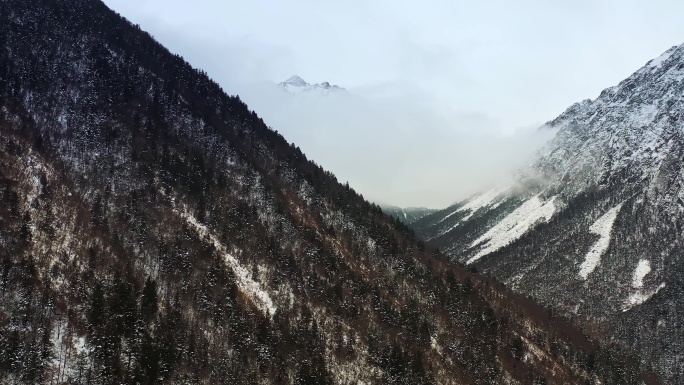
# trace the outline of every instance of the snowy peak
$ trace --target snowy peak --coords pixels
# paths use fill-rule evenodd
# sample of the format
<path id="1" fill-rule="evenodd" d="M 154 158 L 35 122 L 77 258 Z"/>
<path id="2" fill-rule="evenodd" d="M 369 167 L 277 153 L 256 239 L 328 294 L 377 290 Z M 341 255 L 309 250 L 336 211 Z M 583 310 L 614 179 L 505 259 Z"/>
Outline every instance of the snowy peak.
<path id="1" fill-rule="evenodd" d="M 306 81 L 297 75 L 292 76 L 286 80 L 280 83 L 281 86 L 285 86 L 304 87 L 308 85 Z"/>
<path id="2" fill-rule="evenodd" d="M 307 83 L 304 79 L 297 75 L 294 75 L 284 81 L 277 84 L 286 91 L 295 94 L 306 92 L 307 93 L 314 93 L 327 94 L 333 92 L 345 91 L 343 90 L 345 89 L 336 85 L 331 85 L 328 81 L 314 84 Z"/>

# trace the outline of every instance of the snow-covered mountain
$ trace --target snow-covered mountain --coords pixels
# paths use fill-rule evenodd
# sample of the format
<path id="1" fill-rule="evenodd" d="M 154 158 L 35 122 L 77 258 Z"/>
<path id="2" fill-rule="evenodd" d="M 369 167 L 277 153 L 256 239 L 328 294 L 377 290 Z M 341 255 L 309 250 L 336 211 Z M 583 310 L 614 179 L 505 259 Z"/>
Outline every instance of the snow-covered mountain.
<path id="1" fill-rule="evenodd" d="M 315 93 L 325 95 L 331 93 L 343 92 L 345 89 L 336 85 L 332 85 L 328 82 L 325 82 L 313 84 L 308 83 L 303 79 L 297 75 L 294 75 L 284 81 L 278 83 L 278 86 L 288 92 L 296 94 L 303 93 Z"/>
<path id="2" fill-rule="evenodd" d="M 412 223 L 419 235 L 445 251 L 453 258 L 494 276 L 522 293 L 530 295 L 562 312 L 583 322 L 589 332 L 637 351 L 644 365 L 651 366 L 673 383 L 684 383 L 684 226 L 684 45 L 668 50 L 616 86 L 606 89 L 595 99 L 575 104 L 546 125 L 559 131 L 526 168 L 520 172 L 515 183 L 490 190 Z"/>
<path id="3" fill-rule="evenodd" d="M 448 384 L 508 384 L 660 383 L 625 355 L 581 334 L 575 327 L 491 279 L 448 262 L 442 254 L 417 239 L 414 234 L 312 161 L 295 145 L 270 128 L 255 111 L 138 28 L 96 0 L 27 1 L 0 0 L 0 317 L 0 383 L 5 384 Z M 634 281 L 650 289 L 649 274 L 641 274 Z"/>

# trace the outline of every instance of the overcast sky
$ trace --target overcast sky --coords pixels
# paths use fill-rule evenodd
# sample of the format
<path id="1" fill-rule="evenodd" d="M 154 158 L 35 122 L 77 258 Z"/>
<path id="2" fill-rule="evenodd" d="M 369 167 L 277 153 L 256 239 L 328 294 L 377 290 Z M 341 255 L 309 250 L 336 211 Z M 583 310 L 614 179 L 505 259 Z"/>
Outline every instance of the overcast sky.
<path id="1" fill-rule="evenodd" d="M 442 207 L 495 183 L 521 166 L 548 137 L 535 129 L 579 100 L 597 97 L 601 90 L 617 83 L 673 45 L 684 43 L 684 1 L 497 1 L 305 0 L 293 1 L 259 0 L 239 1 L 205 0 L 104 0 L 111 8 L 138 24 L 174 52 L 180 54 L 195 67 L 202 68 L 231 94 L 238 94 L 274 128 L 301 147 L 308 156 L 373 201 L 400 205 Z M 312 84 L 325 81 L 347 88 L 350 97 L 321 100 L 285 100 L 268 86 L 283 80 L 296 73 Z"/>

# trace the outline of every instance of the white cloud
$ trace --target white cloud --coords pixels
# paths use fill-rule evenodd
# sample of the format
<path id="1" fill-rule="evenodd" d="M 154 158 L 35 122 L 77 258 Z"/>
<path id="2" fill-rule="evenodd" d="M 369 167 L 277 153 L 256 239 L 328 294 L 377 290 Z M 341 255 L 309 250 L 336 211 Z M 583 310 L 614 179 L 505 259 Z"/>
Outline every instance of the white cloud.
<path id="1" fill-rule="evenodd" d="M 524 129 L 508 134 L 497 129 L 498 122 L 485 114 L 475 113 L 461 113 L 443 114 L 424 101 L 419 90 L 408 88 L 405 93 L 399 85 L 360 89 L 326 95 L 306 94 L 291 95 L 270 83 L 251 83 L 237 87 L 244 90 L 240 96 L 264 117 L 265 121 L 299 146 L 312 159 L 337 175 L 340 180 L 347 181 L 366 197 L 378 202 L 415 206 L 443 207 L 459 199 L 504 180 L 516 168 L 521 166 L 551 135 L 549 131 L 540 132 L 535 129 Z"/>
<path id="2" fill-rule="evenodd" d="M 394 204 L 442 206 L 493 183 L 507 174 L 546 139 L 531 128 L 553 118 L 576 101 L 597 96 L 602 89 L 614 85 L 654 57 L 684 39 L 684 24 L 678 19 L 684 10 L 684 2 L 657 0 L 649 2 L 625 1 L 580 1 L 567 3 L 536 0 L 475 2 L 435 0 L 419 3 L 403 0 L 293 1 L 257 0 L 244 2 L 159 0 L 106 0 L 107 4 L 153 34 L 161 42 L 195 66 L 203 69 L 229 92 L 240 94 L 269 124 L 302 147 L 309 157 L 337 174 L 369 198 Z M 310 101 L 296 105 L 280 100 L 264 88 L 265 82 L 282 81 L 294 73 L 311 82 L 327 81 L 350 89 L 360 99 L 331 102 Z"/>

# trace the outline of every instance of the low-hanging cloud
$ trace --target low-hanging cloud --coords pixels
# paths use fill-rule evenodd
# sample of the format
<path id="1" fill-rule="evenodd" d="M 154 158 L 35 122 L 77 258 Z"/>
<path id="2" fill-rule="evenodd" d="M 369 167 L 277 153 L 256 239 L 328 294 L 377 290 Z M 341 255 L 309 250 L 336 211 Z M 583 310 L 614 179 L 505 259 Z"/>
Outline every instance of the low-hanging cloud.
<path id="1" fill-rule="evenodd" d="M 301 148 L 308 158 L 335 174 L 340 181 L 346 181 L 366 198 L 377 203 L 411 207 L 442 208 L 475 193 L 505 182 L 552 136 L 550 131 L 537 129 L 538 125 L 513 130 L 502 126 L 499 119 L 480 111 L 466 111 L 431 93 L 428 86 L 404 81 L 386 81 L 348 88 L 344 91 L 325 95 L 314 93 L 291 94 L 279 87 L 272 79 L 288 68 L 293 75 L 296 67 L 289 62 L 287 50 L 248 38 L 218 42 L 192 39 L 164 26 L 156 26 L 157 37 L 174 51 L 192 58 L 192 62 L 209 73 L 229 94 L 236 94 L 261 116 L 268 125 Z M 330 79 L 304 79 L 311 83 L 319 83 Z M 221 53 L 220 60 L 215 60 L 216 52 Z"/>
<path id="2" fill-rule="evenodd" d="M 214 78 L 229 93 L 238 95 L 265 120 L 268 125 L 301 148 L 308 157 L 336 175 L 339 181 L 346 181 L 369 200 L 384 204 L 441 208 L 475 193 L 504 182 L 520 167 L 551 137 L 548 131 L 539 131 L 535 126 L 513 130 L 502 125 L 500 117 L 462 107 L 464 95 L 452 102 L 442 94 L 432 92 L 440 87 L 450 87 L 447 83 L 439 85 L 439 76 L 426 76 L 431 72 L 440 73 L 456 59 L 439 47 L 426 47 L 416 50 L 417 44 L 409 39 L 401 39 L 394 49 L 403 64 L 399 67 L 399 79 L 369 82 L 347 88 L 342 92 L 327 94 L 289 94 L 274 83 L 298 71 L 290 51 L 284 47 L 249 37 L 217 40 L 216 36 L 202 38 L 154 20 L 148 20 L 146 24 L 160 41 Z M 309 83 L 334 82 L 332 78 L 306 79 L 305 74 L 301 74 Z M 412 73 L 424 73 L 423 82 L 412 81 Z"/>
<path id="3" fill-rule="evenodd" d="M 449 113 L 432 108 L 418 89 L 395 84 L 344 91 L 323 95 L 316 93 L 290 94 L 269 82 L 239 84 L 241 97 L 264 118 L 267 123 L 301 148 L 312 159 L 337 175 L 338 179 L 345 181 L 374 202 L 407 206 L 443 207 L 480 190 L 503 182 L 551 137 L 551 133 L 532 128 L 506 133 L 501 131 L 496 120 L 482 113 Z"/>
<path id="4" fill-rule="evenodd" d="M 501 0 L 482 2 L 460 2 L 431 0 L 417 8 L 413 2 L 351 0 L 342 2 L 253 0 L 248 2 L 157 0 L 104 0 L 110 6 L 155 35 L 166 46 L 206 72 L 231 94 L 239 94 L 268 124 L 301 147 L 307 155 L 372 200 L 390 204 L 441 207 L 497 183 L 521 166 L 553 133 L 536 129 L 544 121 L 553 118 L 574 102 L 598 95 L 601 90 L 618 82 L 674 44 L 680 44 L 684 26 L 678 19 L 684 4 L 663 0 L 647 2 L 552 2 L 537 0 L 520 3 Z M 301 98 L 280 94 L 273 84 L 296 73 L 312 83 L 327 81 L 348 88 L 349 96 L 327 98 Z"/>

